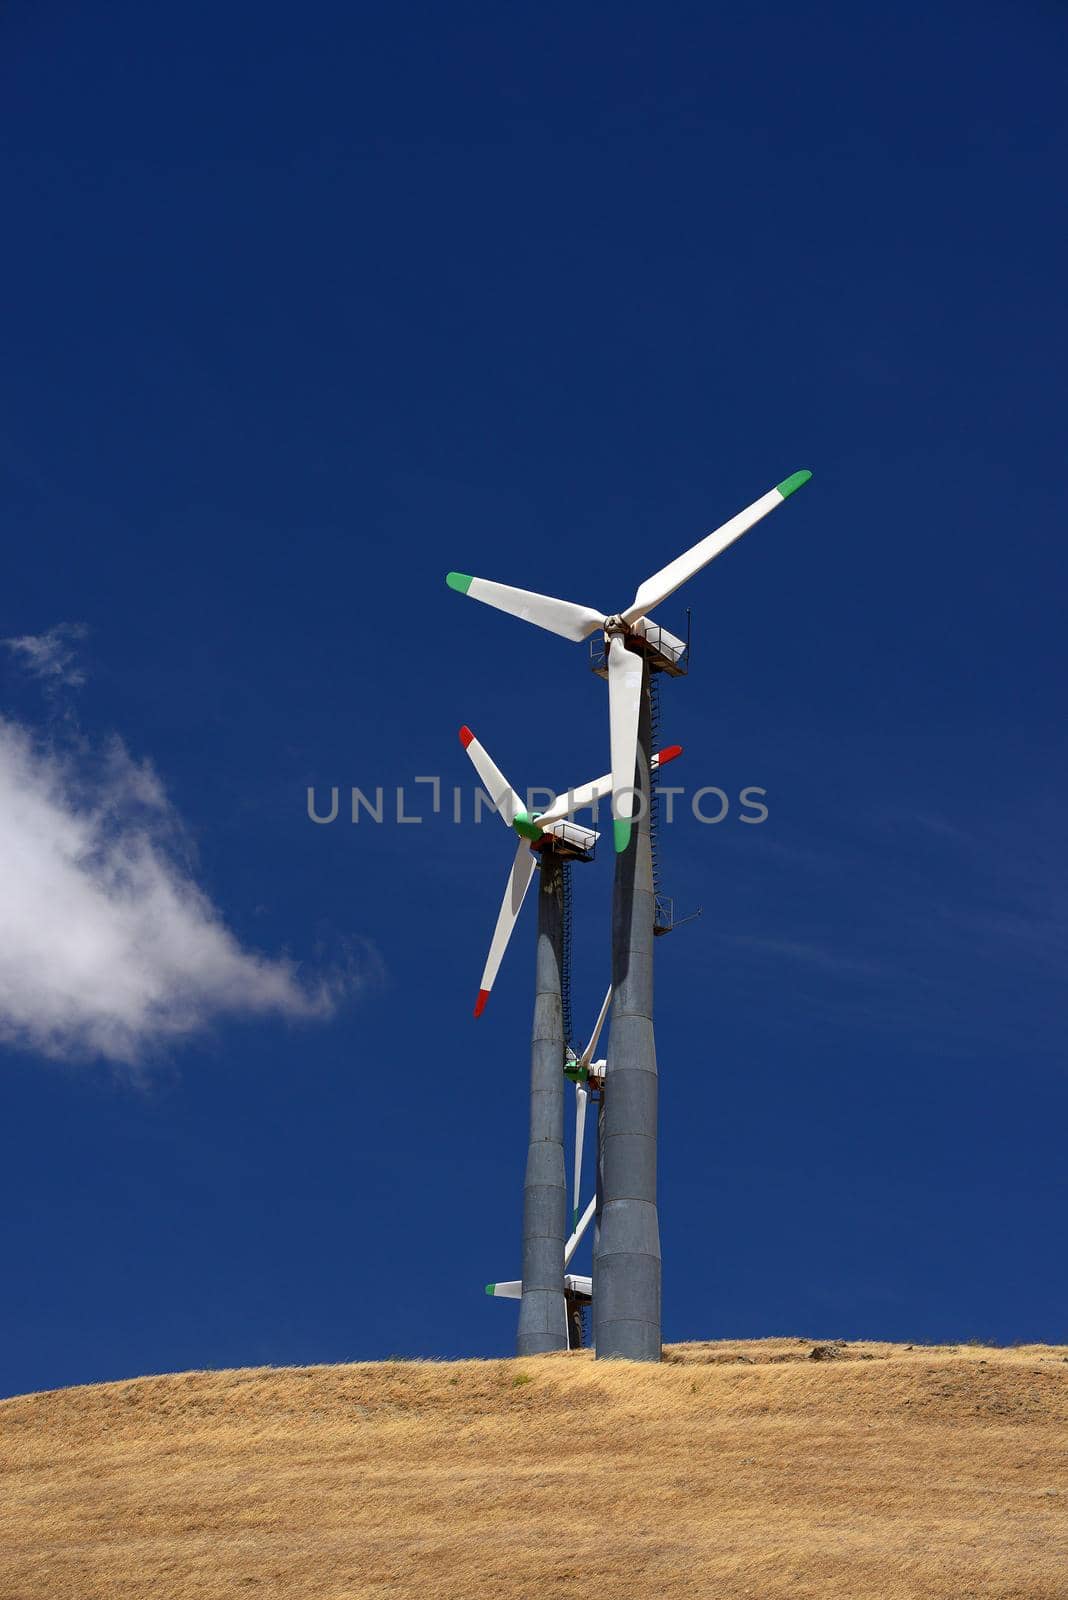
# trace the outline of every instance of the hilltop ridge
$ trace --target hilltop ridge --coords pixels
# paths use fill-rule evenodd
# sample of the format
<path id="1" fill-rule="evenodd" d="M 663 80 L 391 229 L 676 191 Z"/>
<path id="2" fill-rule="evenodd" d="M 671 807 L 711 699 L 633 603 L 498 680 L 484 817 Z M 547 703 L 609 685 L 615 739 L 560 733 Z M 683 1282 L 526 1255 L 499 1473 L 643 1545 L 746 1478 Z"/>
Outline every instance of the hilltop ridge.
<path id="1" fill-rule="evenodd" d="M 423 1595 L 446 1600 L 565 1600 L 594 1593 L 610 1600 L 812 1597 L 816 1600 L 1066 1600 L 1068 1586 L 1068 1347 L 915 1346 L 770 1338 L 667 1346 L 662 1366 L 594 1362 L 587 1351 L 517 1360 L 382 1363 L 191 1373 L 55 1391 L 0 1402 L 0 1600 L 214 1600 L 252 1593 L 287 1600 L 392 1600 Z"/>

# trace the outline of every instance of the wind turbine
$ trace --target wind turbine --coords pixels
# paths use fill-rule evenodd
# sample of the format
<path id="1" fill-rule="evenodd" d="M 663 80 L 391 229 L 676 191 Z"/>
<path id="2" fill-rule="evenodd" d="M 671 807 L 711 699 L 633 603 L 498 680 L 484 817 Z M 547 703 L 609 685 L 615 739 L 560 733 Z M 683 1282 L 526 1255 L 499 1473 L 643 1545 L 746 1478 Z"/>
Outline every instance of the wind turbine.
<path id="1" fill-rule="evenodd" d="M 640 584 L 629 607 L 618 613 L 606 614 L 596 609 L 453 571 L 445 579 L 451 588 L 578 643 L 603 629 L 607 657 L 612 778 L 611 786 L 614 842 L 617 853 L 624 851 L 629 843 L 636 799 L 633 784 L 643 679 L 642 653 L 649 648 L 677 662 L 686 645 L 653 623 L 647 615 L 738 538 L 810 480 L 809 470 L 795 472 L 701 541 Z"/>
<path id="2" fill-rule="evenodd" d="M 524 1183 L 521 1284 L 516 1353 L 523 1356 L 568 1348 L 572 1338 L 565 1271 L 567 1199 L 564 1148 L 562 1068 L 565 1060 L 563 1001 L 565 864 L 569 859 L 590 860 L 597 833 L 566 821 L 577 802 L 594 803 L 602 780 L 561 796 L 540 816 L 532 815 L 468 727 L 460 729 L 460 739 L 505 823 L 520 836 L 474 1013 L 482 1013 L 533 873 L 535 851 L 540 861 L 529 1103 L 529 1135 Z"/>
<path id="3" fill-rule="evenodd" d="M 640 585 L 627 609 L 614 614 L 463 574 L 447 574 L 448 586 L 576 642 L 602 631 L 609 693 L 612 813 L 616 863 L 612 918 L 612 980 L 611 1091 L 602 1099 L 599 1123 L 599 1172 L 593 1278 L 596 1356 L 656 1361 L 661 1359 L 661 1263 L 657 1195 L 658 1074 L 654 1038 L 653 961 L 656 898 L 651 843 L 652 674 L 663 671 L 679 676 L 686 645 L 659 627 L 648 614 L 736 539 L 811 479 L 808 470 L 796 472 Z M 532 1044 L 531 1131 L 525 1192 L 523 1285 L 518 1353 L 561 1348 L 566 1340 L 565 1292 L 561 1273 L 565 1206 L 561 1101 L 552 1099 L 553 1060 L 559 1089 L 560 1032 L 553 1019 L 559 1008 L 562 935 L 559 906 L 544 892 L 539 895 L 538 971 Z"/>
<path id="4" fill-rule="evenodd" d="M 593 1060 L 609 1007 L 612 991 L 610 986 L 588 1043 L 580 1055 L 570 1050 L 564 1070 L 566 1076 L 574 1082 L 576 1090 L 576 1123 L 573 1153 L 573 1198 L 572 1230 L 563 1248 L 563 1289 L 567 1310 L 568 1346 L 574 1349 L 580 1342 L 581 1324 L 576 1322 L 582 1306 L 590 1303 L 592 1296 L 592 1278 L 566 1271 L 595 1214 L 596 1194 L 592 1197 L 581 1216 L 579 1212 L 586 1105 L 589 1087 L 603 1087 L 606 1062 Z M 484 1292 L 491 1297 L 522 1300 L 524 1281 L 520 1279 L 486 1284 Z"/>
<path id="5" fill-rule="evenodd" d="M 459 731 L 459 738 L 503 822 L 517 834 L 519 839 L 483 973 L 474 1010 L 476 1019 L 484 1011 L 528 889 L 540 854 L 548 844 L 566 859 L 588 859 L 600 833 L 568 820 L 574 813 L 594 806 L 612 790 L 611 773 L 555 797 L 544 812 L 530 812 L 470 728 L 465 725 Z M 682 753 L 682 747 L 675 745 L 660 752 L 651 760 L 654 772 Z"/>
<path id="6" fill-rule="evenodd" d="M 569 1050 L 563 1074 L 574 1083 L 576 1094 L 576 1120 L 575 1129 L 572 1227 L 578 1228 L 584 1135 L 589 1088 L 603 1086 L 607 1065 L 606 1060 L 593 1060 L 610 1004 L 613 990 L 610 984 L 588 1044 L 579 1056 Z"/>

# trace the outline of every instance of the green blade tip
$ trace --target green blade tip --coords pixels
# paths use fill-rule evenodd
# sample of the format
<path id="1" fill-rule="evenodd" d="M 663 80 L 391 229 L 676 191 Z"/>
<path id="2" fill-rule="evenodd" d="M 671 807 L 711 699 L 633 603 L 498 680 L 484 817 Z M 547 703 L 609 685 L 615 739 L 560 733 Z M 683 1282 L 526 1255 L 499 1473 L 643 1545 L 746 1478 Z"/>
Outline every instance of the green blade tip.
<path id="1" fill-rule="evenodd" d="M 496 1287 L 496 1283 L 489 1283 L 485 1285 L 485 1291 L 486 1295 L 493 1296 Z"/>
<path id="2" fill-rule="evenodd" d="M 446 581 L 449 587 L 461 593 L 466 594 L 474 580 L 473 576 L 455 572 L 449 572 L 446 576 Z"/>
<path id="3" fill-rule="evenodd" d="M 616 853 L 622 853 L 629 844 L 632 825 L 630 819 L 617 819 L 613 823 L 613 830 L 615 849 Z"/>
<path id="4" fill-rule="evenodd" d="M 791 475 L 776 486 L 778 493 L 785 499 L 795 492 L 810 480 L 812 473 L 807 470 L 801 470 Z"/>

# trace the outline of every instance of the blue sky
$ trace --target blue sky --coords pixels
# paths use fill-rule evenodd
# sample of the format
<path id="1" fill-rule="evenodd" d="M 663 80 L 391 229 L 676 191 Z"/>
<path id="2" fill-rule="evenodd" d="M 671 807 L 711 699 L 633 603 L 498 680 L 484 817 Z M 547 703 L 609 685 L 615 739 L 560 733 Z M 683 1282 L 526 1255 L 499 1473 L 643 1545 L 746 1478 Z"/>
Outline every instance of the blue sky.
<path id="1" fill-rule="evenodd" d="M 468 721 L 517 784 L 580 782 L 608 766 L 604 688 L 575 648 L 446 591 L 448 567 L 614 608 L 651 572 L 799 466 L 814 482 L 665 605 L 667 627 L 693 607 L 693 672 L 664 690 L 664 735 L 687 746 L 677 782 L 768 789 L 766 824 L 701 826 L 684 809 L 663 839 L 665 890 L 704 914 L 657 947 L 665 1337 L 790 1333 L 919 1340 L 1064 1338 L 1065 1060 L 1064 625 L 1065 17 L 1054 5 L 709 7 L 116 6 L 99 15 L 19 4 L 5 8 L 0 93 L 7 236 L 0 472 L 6 555 L 0 625 L 0 918 L 0 1209 L 5 1277 L 0 1393 L 188 1367 L 511 1352 L 515 1308 L 484 1299 L 485 1280 L 517 1276 L 534 916 L 525 917 L 484 1018 L 470 1012 L 512 847 L 499 826 L 310 824 L 306 788 L 470 782 L 455 730 Z M 575 1012 L 593 1018 L 607 975 L 611 851 L 576 875 Z"/>

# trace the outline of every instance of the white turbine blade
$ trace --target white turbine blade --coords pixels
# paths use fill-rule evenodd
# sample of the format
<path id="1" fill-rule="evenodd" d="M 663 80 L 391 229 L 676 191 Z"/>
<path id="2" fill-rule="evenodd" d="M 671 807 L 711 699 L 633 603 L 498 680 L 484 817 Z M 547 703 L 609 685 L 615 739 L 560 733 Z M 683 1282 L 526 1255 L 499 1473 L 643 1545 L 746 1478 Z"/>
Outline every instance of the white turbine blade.
<path id="1" fill-rule="evenodd" d="M 590 1201 L 580 1221 L 565 1244 L 564 1255 L 564 1263 L 565 1269 L 573 1256 L 596 1211 L 596 1195 Z"/>
<path id="2" fill-rule="evenodd" d="M 522 1292 L 522 1280 L 514 1280 L 514 1281 L 486 1284 L 485 1293 L 492 1297 L 520 1299 Z"/>
<path id="3" fill-rule="evenodd" d="M 474 1012 L 475 1018 L 482 1014 L 488 999 L 536 865 L 536 861 L 525 840 L 520 840 L 505 892 L 484 970 Z"/>
<path id="4" fill-rule="evenodd" d="M 483 746 L 466 725 L 459 729 L 459 738 L 474 766 L 483 785 L 506 824 L 511 827 L 517 816 L 527 816 L 521 797 L 511 787 Z"/>
<path id="5" fill-rule="evenodd" d="M 577 811 L 591 807 L 610 795 L 612 787 L 612 776 L 609 772 L 592 782 L 567 791 L 556 798 L 547 810 L 539 814 L 536 824 L 543 829 L 554 822 L 573 815 Z M 652 759 L 651 768 L 654 772 L 683 753 L 683 746 L 672 745 L 655 754 Z"/>
<path id="6" fill-rule="evenodd" d="M 537 820 L 539 827 L 544 827 L 551 823 L 573 815 L 576 811 L 590 807 L 611 793 L 611 774 L 607 774 L 593 782 L 565 792 L 556 798 L 548 809 L 541 813 Z"/>
<path id="7" fill-rule="evenodd" d="M 639 716 L 643 674 L 643 661 L 640 655 L 627 649 L 622 636 L 616 633 L 610 640 L 608 667 L 611 748 L 613 829 L 616 853 L 624 851 L 630 841 L 631 823 L 637 804 L 634 788 Z"/>
<path id="8" fill-rule="evenodd" d="M 449 572 L 446 577 L 447 584 L 457 591 L 571 640 L 580 641 L 588 637 L 604 624 L 603 614 L 591 608 L 464 574 Z"/>
<path id="9" fill-rule="evenodd" d="M 582 1171 L 582 1158 L 588 1093 L 585 1084 L 576 1081 L 576 1119 L 574 1163 L 573 1208 L 573 1227 L 578 1224 L 578 1210 Z"/>
<path id="10" fill-rule="evenodd" d="M 632 604 L 622 615 L 624 622 L 632 623 L 644 613 L 653 609 L 739 537 L 808 481 L 812 474 L 808 470 L 793 474 L 639 586 Z"/>
<path id="11" fill-rule="evenodd" d="M 608 989 L 592 1035 L 579 1060 L 579 1066 L 588 1067 L 593 1058 L 602 1029 L 608 1013 L 613 991 L 611 984 Z"/>

